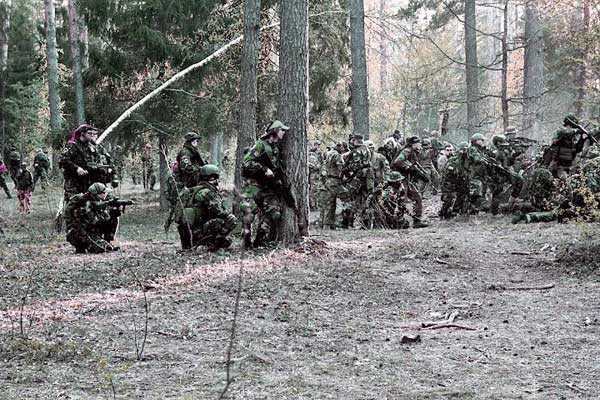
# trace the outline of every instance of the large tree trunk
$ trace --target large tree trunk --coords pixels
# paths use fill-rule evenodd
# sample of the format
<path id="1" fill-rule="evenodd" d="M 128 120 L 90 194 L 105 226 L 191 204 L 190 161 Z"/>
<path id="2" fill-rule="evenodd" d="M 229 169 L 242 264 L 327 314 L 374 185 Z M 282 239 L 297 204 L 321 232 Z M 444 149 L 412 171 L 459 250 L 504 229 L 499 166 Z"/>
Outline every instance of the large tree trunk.
<path id="1" fill-rule="evenodd" d="M 68 3 L 69 29 L 69 37 L 71 57 L 75 99 L 76 120 L 78 125 L 85 122 L 85 115 L 84 94 L 82 74 L 80 35 L 80 26 L 77 8 L 77 4 L 76 0 L 69 0 Z"/>
<path id="2" fill-rule="evenodd" d="M 7 80 L 8 76 L 7 72 L 8 58 L 8 52 L 10 21 L 11 0 L 0 0 L 0 156 L 4 154 L 4 150 L 6 142 L 6 123 L 3 104 L 6 94 Z"/>
<path id="3" fill-rule="evenodd" d="M 589 47 L 586 35 L 588 34 L 590 26 L 590 7 L 589 0 L 583 0 L 582 5 L 582 24 L 580 29 L 583 39 L 580 46 L 579 63 L 576 80 L 577 94 L 577 98 L 575 102 L 575 111 L 577 115 L 581 117 L 584 116 L 584 110 L 587 69 L 587 60 Z"/>
<path id="4" fill-rule="evenodd" d="M 283 155 L 286 166 L 286 175 L 297 204 L 297 214 L 288 207 L 284 207 L 283 217 L 279 232 L 279 236 L 285 244 L 289 244 L 308 234 L 308 218 L 309 214 L 308 191 L 307 129 L 308 128 L 309 74 L 308 21 L 308 0 L 280 0 L 280 29 L 279 88 L 280 96 L 278 116 L 283 122 L 292 128 L 286 136 L 283 145 Z"/>
<path id="5" fill-rule="evenodd" d="M 167 139 L 165 135 L 159 132 L 159 171 L 160 193 L 159 197 L 160 207 L 160 211 L 168 210 L 170 206 L 167 197 L 167 181 L 169 178 L 169 167 L 166 156 L 168 154 Z"/>
<path id="6" fill-rule="evenodd" d="M 380 32 L 379 42 L 380 52 L 380 92 L 383 96 L 387 93 L 388 71 L 388 60 L 389 56 L 388 51 L 389 51 L 388 46 L 389 41 L 387 36 L 386 21 L 386 0 L 379 0 L 379 10 Z"/>
<path id="7" fill-rule="evenodd" d="M 58 58 L 56 40 L 55 9 L 53 0 L 44 0 L 46 24 L 47 56 L 47 67 L 48 79 L 50 119 L 50 125 L 52 136 L 61 134 L 61 124 L 60 105 L 59 86 L 58 63 Z"/>
<path id="8" fill-rule="evenodd" d="M 537 3 L 537 0 L 531 0 L 526 3 L 525 18 L 525 41 L 526 45 L 525 49 L 524 70 L 523 93 L 523 119 L 522 132 L 525 136 L 533 139 L 537 139 L 541 137 L 542 129 L 543 113 L 541 108 L 544 89 L 544 46 L 543 29 Z"/>
<path id="9" fill-rule="evenodd" d="M 503 127 L 503 132 L 506 132 L 507 128 L 509 125 L 509 113 L 508 90 L 508 14 L 508 8 L 509 0 L 504 0 L 503 20 L 502 41 L 502 71 L 501 94 L 501 103 Z"/>
<path id="10" fill-rule="evenodd" d="M 466 90 L 467 116 L 467 126 L 469 135 L 474 134 L 480 123 L 478 110 L 479 90 L 477 45 L 476 18 L 476 0 L 465 0 L 465 16 L 464 20 L 465 34 Z"/>
<path id="11" fill-rule="evenodd" d="M 351 88 L 352 108 L 353 128 L 355 134 L 360 134 L 367 138 L 369 137 L 369 115 L 368 92 L 368 80 L 366 60 L 365 41 L 364 12 L 364 0 L 350 0 L 350 19 L 351 41 L 352 65 L 352 84 Z"/>
<path id="12" fill-rule="evenodd" d="M 237 139 L 236 158 L 236 165 L 234 179 L 234 187 L 240 192 L 242 187 L 241 167 L 244 149 L 251 146 L 256 138 L 257 88 L 257 76 L 258 54 L 260 46 L 260 16 L 261 0 L 245 0 L 244 13 L 244 40 L 241 67 L 240 98 L 239 119 L 240 122 Z M 238 214 L 239 209 L 233 209 Z"/>

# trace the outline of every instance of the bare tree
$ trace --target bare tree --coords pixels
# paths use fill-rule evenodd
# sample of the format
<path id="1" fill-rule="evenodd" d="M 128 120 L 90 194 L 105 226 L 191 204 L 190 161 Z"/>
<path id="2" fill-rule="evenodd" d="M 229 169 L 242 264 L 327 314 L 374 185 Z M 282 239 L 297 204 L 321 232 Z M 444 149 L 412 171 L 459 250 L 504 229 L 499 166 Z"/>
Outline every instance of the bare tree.
<path id="1" fill-rule="evenodd" d="M 308 169 L 307 142 L 309 87 L 308 8 L 308 0 L 280 0 L 280 35 L 279 90 L 280 94 L 278 115 L 280 119 L 293 129 L 287 134 L 283 143 L 283 154 L 286 167 L 286 177 L 296 200 L 297 206 L 296 212 L 286 207 L 283 213 L 279 234 L 284 243 L 291 243 L 308 234 L 308 217 L 309 213 L 308 194 Z"/>
<path id="2" fill-rule="evenodd" d="M 579 64 L 576 77 L 577 97 L 575 104 L 575 111 L 577 115 L 581 116 L 584 114 L 585 92 L 587 73 L 587 62 L 589 47 L 587 39 L 585 36 L 590 31 L 590 5 L 589 0 L 583 0 L 581 6 L 582 19 L 581 30 L 584 43 L 580 43 L 579 58 Z"/>
<path id="3" fill-rule="evenodd" d="M 501 103 L 503 127 L 503 132 L 506 132 L 507 128 L 509 125 L 509 111 L 508 88 L 508 12 L 509 0 L 504 0 L 503 17 L 503 26 L 501 43 L 502 49 L 502 64 L 501 93 Z"/>
<path id="4" fill-rule="evenodd" d="M 387 92 L 388 70 L 389 52 L 388 43 L 389 41 L 387 32 L 385 20 L 386 16 L 386 0 L 379 0 L 379 8 L 380 30 L 379 40 L 380 62 L 380 90 L 381 94 L 385 94 Z"/>
<path id="5" fill-rule="evenodd" d="M 467 114 L 467 124 L 469 135 L 473 134 L 479 125 L 478 98 L 479 100 L 479 72 L 477 50 L 476 4 L 476 0 L 465 0 L 465 15 L 464 19 L 465 35 L 465 58 L 466 92 Z"/>
<path id="6" fill-rule="evenodd" d="M 6 94 L 7 76 L 8 54 L 10 19 L 10 13 L 12 4 L 11 0 L 0 0 L 0 102 L 4 101 Z M 6 123 L 4 113 L 4 107 L 0 106 L 0 154 L 3 154 L 5 145 Z"/>
<path id="7" fill-rule="evenodd" d="M 525 136 L 535 139 L 541 137 L 541 124 L 543 120 L 542 105 L 542 98 L 544 90 L 544 45 L 543 28 L 537 1 L 539 0 L 528 0 L 525 5 L 525 40 L 526 44 L 525 51 L 524 68 L 523 91 L 523 114 L 522 131 Z"/>
<path id="8" fill-rule="evenodd" d="M 366 60 L 365 40 L 364 13 L 364 0 L 350 0 L 350 19 L 351 41 L 352 65 L 352 84 L 351 88 L 352 110 L 353 126 L 355 134 L 362 134 L 365 138 L 369 138 L 369 115 L 368 92 L 368 78 Z"/>
<path id="9" fill-rule="evenodd" d="M 260 16 L 261 0 L 245 0 L 244 11 L 244 40 L 241 64 L 240 101 L 239 117 L 240 122 L 237 139 L 236 162 L 234 181 L 235 188 L 240 192 L 242 183 L 241 172 L 241 164 L 243 160 L 243 152 L 246 147 L 251 147 L 256 137 L 257 82 L 258 51 L 260 47 Z"/>
<path id="10" fill-rule="evenodd" d="M 77 0 L 68 0 L 69 37 L 71 56 L 73 79 L 75 95 L 75 100 L 76 120 L 78 125 L 85 122 L 85 113 L 84 92 L 82 75 L 82 71 L 80 35 L 80 18 L 78 17 L 77 6 Z"/>
<path id="11" fill-rule="evenodd" d="M 58 65 L 58 57 L 56 39 L 55 6 L 53 0 L 44 0 L 46 24 L 47 56 L 48 68 L 47 66 L 48 79 L 50 118 L 50 125 L 52 134 L 60 133 L 61 127 L 60 103 Z"/>

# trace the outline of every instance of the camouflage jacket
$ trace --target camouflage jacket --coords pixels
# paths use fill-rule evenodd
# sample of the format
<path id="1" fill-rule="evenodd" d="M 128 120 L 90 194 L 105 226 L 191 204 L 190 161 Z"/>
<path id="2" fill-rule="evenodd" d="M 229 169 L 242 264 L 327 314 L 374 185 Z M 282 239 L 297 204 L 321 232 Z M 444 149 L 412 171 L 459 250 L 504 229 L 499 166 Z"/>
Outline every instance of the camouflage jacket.
<path id="1" fill-rule="evenodd" d="M 65 207 L 65 219 L 67 230 L 74 229 L 92 230 L 96 227 L 110 222 L 113 217 L 108 208 L 98 206 L 101 202 L 98 200 L 94 200 L 93 195 L 87 192 L 73 195 Z M 110 194 L 105 201 L 111 199 Z"/>
<path id="2" fill-rule="evenodd" d="M 29 191 L 29 192 L 33 190 L 33 179 L 31 174 L 27 169 L 23 169 L 21 170 L 20 170 L 16 177 L 16 190 L 23 191 Z"/>
<path id="3" fill-rule="evenodd" d="M 327 153 L 324 165 L 324 169 L 326 177 L 331 178 L 340 178 L 342 173 L 343 165 L 344 167 L 344 162 L 341 154 L 334 148 Z"/>
<path id="4" fill-rule="evenodd" d="M 47 170 L 50 166 L 50 163 L 48 158 L 46 154 L 42 152 L 39 152 L 35 155 L 34 160 L 34 168 L 37 169 L 43 169 Z"/>
<path id="5" fill-rule="evenodd" d="M 176 214 L 176 221 L 181 223 L 185 220 L 195 227 L 203 224 L 210 220 L 218 218 L 228 220 L 230 214 L 224 205 L 223 199 L 218 189 L 213 185 L 207 182 L 200 182 L 198 186 L 191 188 L 187 188 L 182 191 L 181 200 L 183 207 L 181 214 Z"/>
<path id="6" fill-rule="evenodd" d="M 245 156 L 242 165 L 242 175 L 247 178 L 254 179 L 256 183 L 259 187 L 272 183 L 272 178 L 268 178 L 266 175 L 267 170 L 274 168 L 283 168 L 283 161 L 282 161 L 279 148 L 277 144 L 271 144 L 265 140 L 259 139 Z"/>
<path id="7" fill-rule="evenodd" d="M 427 175 L 420 164 L 421 155 L 408 147 L 403 149 L 393 163 L 391 168 L 401 173 L 412 182 L 419 180 L 428 180 Z"/>
<path id="8" fill-rule="evenodd" d="M 177 163 L 178 167 L 177 174 L 177 179 L 187 187 L 192 187 L 197 185 L 199 181 L 199 173 L 202 166 L 206 165 L 206 163 L 202 157 L 198 149 L 186 143 L 177 155 Z"/>
<path id="9" fill-rule="evenodd" d="M 381 152 L 386 158 L 391 165 L 397 157 L 402 149 L 402 146 L 392 137 L 388 137 L 390 138 L 385 139 L 381 148 Z"/>
<path id="10" fill-rule="evenodd" d="M 309 171 L 311 175 L 318 174 L 321 168 L 323 161 L 323 155 L 318 151 L 309 151 L 308 156 L 308 163 Z"/>
<path id="11" fill-rule="evenodd" d="M 96 182 L 107 183 L 111 182 L 116 172 L 112 158 L 102 147 L 94 144 L 79 141 L 67 144 L 59 159 L 59 165 L 63 170 L 65 180 L 80 182 L 79 183 L 80 192 L 84 192 L 91 184 Z M 78 166 L 89 172 L 88 174 L 80 177 L 77 173 Z"/>
<path id="12" fill-rule="evenodd" d="M 553 137 L 552 143 L 550 147 L 550 151 L 552 155 L 552 163 L 558 166 L 570 167 L 577 154 L 582 151 L 584 143 L 579 134 L 579 131 L 575 129 L 564 127 L 556 132 Z"/>
<path id="13" fill-rule="evenodd" d="M 469 179 L 469 173 L 468 156 L 465 151 L 466 150 L 462 150 L 450 157 L 447 162 L 444 172 L 443 179 L 453 182 L 461 182 L 465 181 Z"/>
<path id="14" fill-rule="evenodd" d="M 390 172 L 390 167 L 386 157 L 382 154 L 373 150 L 371 160 L 371 166 L 373 173 L 375 189 L 383 189 L 386 179 Z"/>

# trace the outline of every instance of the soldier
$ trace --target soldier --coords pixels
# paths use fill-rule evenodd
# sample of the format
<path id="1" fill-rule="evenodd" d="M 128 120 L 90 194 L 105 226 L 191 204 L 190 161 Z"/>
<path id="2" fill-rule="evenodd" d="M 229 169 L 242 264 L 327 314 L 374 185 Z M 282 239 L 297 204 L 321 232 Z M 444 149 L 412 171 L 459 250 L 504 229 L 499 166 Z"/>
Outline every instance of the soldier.
<path id="1" fill-rule="evenodd" d="M 369 221 L 369 216 L 367 212 L 367 197 L 374 191 L 374 181 L 371 166 L 371 154 L 369 149 L 363 142 L 363 135 L 353 134 L 350 138 L 350 151 L 344 160 L 344 166 L 342 172 L 342 181 L 350 198 L 345 200 L 345 206 L 342 215 L 342 228 L 354 227 L 355 218 L 359 218 L 362 227 L 368 227 Z"/>
<path id="2" fill-rule="evenodd" d="M 404 217 L 406 212 L 405 197 L 405 178 L 399 171 L 391 171 L 388 176 L 383 191 L 374 204 L 375 218 L 375 226 L 387 229 L 407 229 L 410 225 Z"/>
<path id="3" fill-rule="evenodd" d="M 64 179 L 64 195 L 65 205 L 69 202 L 71 196 L 81 193 L 85 193 L 92 183 L 112 183 L 113 187 L 117 186 L 119 182 L 115 179 L 116 171 L 111 158 L 101 147 L 96 145 L 98 131 L 95 127 L 85 124 L 83 124 L 73 131 L 69 140 L 59 159 L 59 166 L 63 169 Z"/>
<path id="4" fill-rule="evenodd" d="M 422 220 L 423 205 L 422 207 L 422 198 L 416 186 L 419 181 L 429 182 L 429 178 L 427 174 L 420 165 L 421 140 L 417 136 L 413 136 L 407 139 L 406 147 L 402 150 L 392 165 L 392 169 L 400 172 L 406 179 L 405 185 L 406 191 L 406 197 L 414 203 L 413 214 L 413 228 L 420 228 L 429 226 Z"/>
<path id="5" fill-rule="evenodd" d="M 325 193 L 323 199 L 322 206 L 320 210 L 321 214 L 321 223 L 324 228 L 328 228 L 332 230 L 336 229 L 336 208 L 338 198 L 346 198 L 347 191 L 342 182 L 342 172 L 344 164 L 342 154 L 346 153 L 347 149 L 346 143 L 340 142 L 335 145 L 327 154 L 324 164 L 324 182 Z"/>
<path id="6" fill-rule="evenodd" d="M 111 196 L 109 188 L 103 183 L 95 182 L 85 192 L 73 195 L 65 207 L 65 218 L 67 229 L 67 241 L 75 247 L 76 253 L 101 253 L 119 250 L 119 247 L 111 243 L 115 238 L 119 222 L 119 217 L 122 213 L 122 207 L 132 203 L 127 201 L 121 201 Z"/>
<path id="7" fill-rule="evenodd" d="M 39 179 L 41 182 L 42 189 L 45 189 L 45 186 L 48 182 L 48 173 L 50 166 L 50 162 L 47 156 L 44 152 L 43 149 L 39 148 L 34 158 L 34 170 L 33 183 L 34 189 Z"/>
<path id="8" fill-rule="evenodd" d="M 439 213 L 440 218 L 444 219 L 448 219 L 462 213 L 466 210 L 469 197 L 469 174 L 470 164 L 467 150 L 468 144 L 464 142 L 457 147 L 457 152 L 449 157 L 447 164 L 444 170 L 441 185 L 441 194 L 442 206 Z"/>
<path id="9" fill-rule="evenodd" d="M 154 191 L 154 186 L 156 183 L 156 177 L 154 173 L 154 167 L 152 157 L 152 145 L 148 143 L 144 146 L 141 159 L 142 165 L 142 181 L 144 189 Z"/>
<path id="10" fill-rule="evenodd" d="M 209 251 L 215 251 L 228 248 L 232 242 L 227 237 L 235 227 L 237 221 L 236 217 L 225 209 L 223 199 L 218 189 L 219 170 L 216 165 L 207 164 L 201 167 L 198 173 L 198 186 L 183 189 L 181 196 L 181 212 L 177 213 L 176 218 L 182 249 L 186 250 L 202 245 L 206 245 Z"/>
<path id="11" fill-rule="evenodd" d="M 254 145 L 244 158 L 242 165 L 242 176 L 247 179 L 251 179 L 256 183 L 257 189 L 254 199 L 256 203 L 259 218 L 257 222 L 256 235 L 253 246 L 260 247 L 277 242 L 277 226 L 282 216 L 282 201 L 286 195 L 289 206 L 295 206 L 285 182 L 285 177 L 283 173 L 284 165 L 280 152 L 280 144 L 289 128 L 280 121 L 276 120 L 270 124 L 263 135 L 256 141 Z"/>
<path id="12" fill-rule="evenodd" d="M 422 139 L 422 150 L 420 154 L 420 163 L 423 168 L 429 177 L 429 181 L 432 186 L 432 194 L 437 195 L 439 189 L 440 181 L 439 174 L 434 164 L 437 162 L 437 151 L 433 147 L 431 139 Z M 422 194 L 425 190 L 427 185 L 423 182 L 420 186 L 420 191 Z"/>
<path id="13" fill-rule="evenodd" d="M 554 176 L 564 180 L 568 177 L 576 155 L 582 151 L 587 138 L 587 134 L 583 132 L 579 126 L 579 121 L 574 115 L 570 114 L 564 118 L 563 124 L 563 128 L 559 129 L 554 135 L 549 151 L 549 166 Z"/>
<path id="14" fill-rule="evenodd" d="M 186 187 L 193 187 L 197 185 L 199 181 L 199 172 L 202 167 L 207 164 L 202 157 L 198 148 L 200 136 L 193 132 L 189 132 L 184 135 L 184 146 L 179 152 L 176 159 L 177 163 L 177 179 Z"/>
<path id="15" fill-rule="evenodd" d="M 8 159 L 8 167 L 11 178 L 16 185 L 16 179 L 18 172 L 21 167 L 21 156 L 19 152 L 15 146 L 11 146 L 7 159 Z"/>
<path id="16" fill-rule="evenodd" d="M 443 176 L 449 159 L 454 153 L 454 147 L 451 143 L 446 143 L 444 149 L 439 153 L 436 164 L 437 166 L 439 176 Z"/>
<path id="17" fill-rule="evenodd" d="M 320 142 L 316 140 L 310 145 L 308 156 L 309 178 L 309 202 L 311 210 L 317 210 L 320 206 L 317 200 L 317 193 L 322 190 L 321 184 L 320 173 L 323 160 L 323 156 L 320 150 Z"/>
<path id="18" fill-rule="evenodd" d="M 0 160 L 0 185 L 6 194 L 7 198 L 11 199 L 12 197 L 4 177 L 4 174 L 8 172 L 8 168 L 6 166 L 3 161 Z"/>
<path id="19" fill-rule="evenodd" d="M 27 169 L 27 164 L 23 162 L 20 168 L 17 172 L 15 177 L 16 181 L 15 187 L 16 189 L 19 209 L 21 213 L 27 214 L 30 212 L 32 191 L 33 191 L 33 179 L 31 173 Z"/>
<path id="20" fill-rule="evenodd" d="M 402 149 L 404 145 L 404 139 L 400 132 L 396 130 L 393 135 L 385 139 L 381 147 L 379 147 L 378 151 L 385 156 L 389 164 L 391 165 L 397 157 Z"/>

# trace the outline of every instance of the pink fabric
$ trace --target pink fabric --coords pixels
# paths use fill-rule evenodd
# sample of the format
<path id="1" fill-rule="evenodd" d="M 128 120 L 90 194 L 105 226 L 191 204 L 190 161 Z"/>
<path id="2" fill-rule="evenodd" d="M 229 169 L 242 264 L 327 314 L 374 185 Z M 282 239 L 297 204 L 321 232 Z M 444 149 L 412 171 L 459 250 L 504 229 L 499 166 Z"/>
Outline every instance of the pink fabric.
<path id="1" fill-rule="evenodd" d="M 68 142 L 70 144 L 76 143 L 79 139 L 81 135 L 79 131 L 77 130 L 70 132 L 70 136 Z"/>
<path id="2" fill-rule="evenodd" d="M 6 173 L 8 170 L 5 164 L 4 163 L 0 163 L 0 174 Z"/>
<path id="3" fill-rule="evenodd" d="M 17 195 L 19 210 L 23 213 L 30 213 L 32 192 L 31 191 L 27 191 L 17 190 Z"/>
<path id="4" fill-rule="evenodd" d="M 171 166 L 171 172 L 173 173 L 177 173 L 178 169 L 178 162 L 176 161 L 174 161 Z"/>

